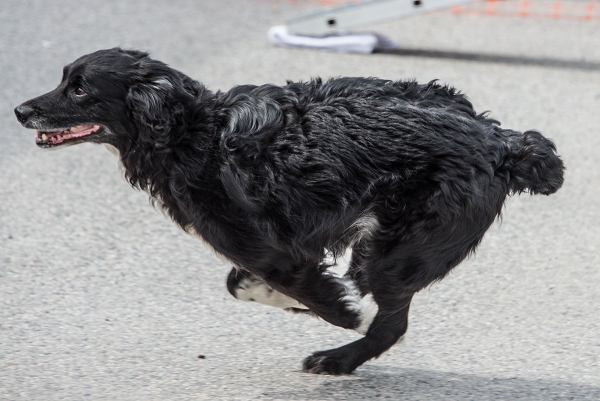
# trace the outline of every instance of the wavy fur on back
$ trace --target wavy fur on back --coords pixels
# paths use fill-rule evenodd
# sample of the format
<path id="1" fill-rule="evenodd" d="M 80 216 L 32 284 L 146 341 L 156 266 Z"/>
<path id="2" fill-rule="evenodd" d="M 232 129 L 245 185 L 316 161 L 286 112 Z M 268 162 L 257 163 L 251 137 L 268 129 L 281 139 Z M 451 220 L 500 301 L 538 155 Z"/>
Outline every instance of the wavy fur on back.
<path id="1" fill-rule="evenodd" d="M 348 373 L 367 360 L 384 352 L 405 333 L 411 296 L 447 273 L 473 251 L 499 213 L 508 194 L 524 192 L 550 194 L 562 186 L 564 168 L 553 143 L 535 131 L 522 132 L 501 128 L 500 123 L 475 110 L 462 92 L 436 82 L 395 81 L 372 78 L 340 78 L 273 85 L 242 85 L 225 92 L 212 92 L 200 83 L 141 52 L 113 49 L 86 55 L 65 68 L 65 75 L 57 90 L 18 106 L 16 114 L 25 127 L 47 130 L 94 123 L 102 129 L 71 143 L 86 141 L 110 144 L 117 148 L 128 180 L 133 186 L 147 191 L 182 229 L 198 235 L 235 265 L 227 285 L 235 296 L 243 279 L 293 298 L 287 305 L 299 305 L 333 324 L 347 328 L 367 328 L 363 339 L 333 350 L 315 353 L 304 362 L 305 370 L 317 373 Z M 328 272 L 325 255 L 339 256 L 350 246 L 353 251 L 349 272 L 341 279 Z M 366 321 L 367 309 L 359 298 L 370 294 L 379 308 L 372 321 Z"/>

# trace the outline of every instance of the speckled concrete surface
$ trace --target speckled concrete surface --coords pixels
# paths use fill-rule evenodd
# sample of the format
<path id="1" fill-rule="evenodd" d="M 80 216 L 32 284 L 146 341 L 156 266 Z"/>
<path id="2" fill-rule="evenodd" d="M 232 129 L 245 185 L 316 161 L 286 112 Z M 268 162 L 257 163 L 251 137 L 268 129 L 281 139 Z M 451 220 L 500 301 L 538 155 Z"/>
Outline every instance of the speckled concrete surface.
<path id="1" fill-rule="evenodd" d="M 364 27 L 393 37 L 404 49 L 511 56 L 509 62 L 495 63 L 420 56 L 379 55 L 363 56 L 277 48 L 266 43 L 266 29 L 318 5 L 234 0 L 117 2 L 6 0 L 0 8 L 0 327 L 0 400 L 361 400 L 600 400 L 600 157 L 600 68 L 600 23 L 509 18 L 474 17 L 440 13 Z M 519 129 L 537 128 L 555 141 L 568 167 L 564 189 L 550 197 L 517 196 L 507 203 L 503 219 L 486 236 L 476 256 L 459 266 L 448 278 L 415 296 L 407 339 L 380 358 L 343 377 L 314 376 L 300 372 L 300 360 L 313 351 L 341 345 L 358 336 L 319 321 L 232 299 L 223 283 L 229 268 L 195 238 L 188 237 L 148 204 L 146 195 L 131 190 L 119 174 L 115 158 L 101 146 L 85 145 L 54 151 L 36 149 L 32 132 L 20 128 L 11 110 L 22 101 L 54 88 L 60 79 L 62 66 L 84 53 L 116 45 L 143 49 L 216 90 L 243 83 L 284 83 L 286 79 L 307 79 L 314 76 L 375 76 L 394 79 L 442 80 L 465 91 L 479 110 L 489 110 L 508 127 Z M 568 60 L 571 67 L 556 64 L 523 65 L 529 59 Z"/>

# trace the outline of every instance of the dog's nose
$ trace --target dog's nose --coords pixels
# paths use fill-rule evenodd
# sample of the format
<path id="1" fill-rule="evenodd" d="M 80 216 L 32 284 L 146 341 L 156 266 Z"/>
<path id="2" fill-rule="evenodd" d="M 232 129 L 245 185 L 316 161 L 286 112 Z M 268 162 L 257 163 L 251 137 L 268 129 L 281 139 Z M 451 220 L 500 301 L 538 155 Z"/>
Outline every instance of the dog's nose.
<path id="1" fill-rule="evenodd" d="M 25 105 L 20 105 L 15 108 L 14 111 L 17 118 L 20 123 L 23 124 L 27 121 L 33 112 L 33 108 L 29 106 Z"/>

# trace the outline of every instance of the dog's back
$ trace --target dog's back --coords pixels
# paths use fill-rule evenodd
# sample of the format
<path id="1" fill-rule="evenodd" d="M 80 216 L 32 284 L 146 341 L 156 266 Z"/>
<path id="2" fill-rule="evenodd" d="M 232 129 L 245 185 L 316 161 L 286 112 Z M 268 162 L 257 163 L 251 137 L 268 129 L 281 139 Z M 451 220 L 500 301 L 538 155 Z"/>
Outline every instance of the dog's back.
<path id="1" fill-rule="evenodd" d="M 283 87 L 271 85 L 238 87 L 223 95 L 222 102 L 233 112 L 227 129 L 222 134 L 226 152 L 224 181 L 231 196 L 245 210 L 268 220 L 288 223 L 273 226 L 278 238 L 292 240 L 300 248 L 340 251 L 349 244 L 343 238 L 352 238 L 352 223 L 379 208 L 382 219 L 390 217 L 393 208 L 403 211 L 394 218 L 399 231 L 410 237 L 412 227 L 426 226 L 434 228 L 446 223 L 485 211 L 487 220 L 495 218 L 507 193 L 526 189 L 526 184 L 515 185 L 519 163 L 515 163 L 515 142 L 524 134 L 501 129 L 496 121 L 476 112 L 466 97 L 453 89 L 433 82 L 423 85 L 410 81 L 397 82 L 365 78 L 339 78 L 324 82 L 316 80 L 305 83 L 289 83 Z M 541 159 L 553 167 L 554 174 L 562 175 L 562 163 L 554 153 L 545 151 Z"/>

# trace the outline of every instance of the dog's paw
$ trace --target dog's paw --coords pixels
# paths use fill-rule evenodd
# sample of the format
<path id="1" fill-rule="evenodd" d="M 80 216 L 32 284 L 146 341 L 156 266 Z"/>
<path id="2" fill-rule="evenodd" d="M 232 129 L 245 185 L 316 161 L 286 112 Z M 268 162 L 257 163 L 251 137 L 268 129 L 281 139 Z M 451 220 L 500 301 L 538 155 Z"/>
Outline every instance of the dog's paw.
<path id="1" fill-rule="evenodd" d="M 243 301 L 255 302 L 279 308 L 286 309 L 294 308 L 300 310 L 308 310 L 308 308 L 292 298 L 274 289 L 263 281 L 250 273 L 243 271 L 231 273 L 227 283 L 230 293 L 236 298 Z"/>
<path id="2" fill-rule="evenodd" d="M 338 350 L 331 350 L 329 351 L 323 351 L 317 352 L 304 359 L 303 364 L 303 371 L 308 373 L 336 375 L 347 374 L 351 373 L 356 367 L 351 365 L 345 356 L 339 354 Z"/>

